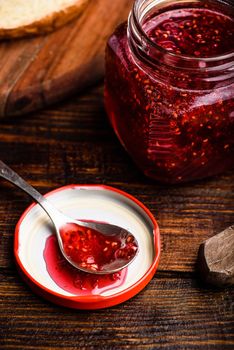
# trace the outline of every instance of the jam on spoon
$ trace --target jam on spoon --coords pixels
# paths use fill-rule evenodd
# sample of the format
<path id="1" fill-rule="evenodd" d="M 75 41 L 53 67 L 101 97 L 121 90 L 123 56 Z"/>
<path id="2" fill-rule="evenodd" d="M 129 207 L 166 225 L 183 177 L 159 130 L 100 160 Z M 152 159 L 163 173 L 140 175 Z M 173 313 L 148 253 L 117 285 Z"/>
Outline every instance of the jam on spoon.
<path id="1" fill-rule="evenodd" d="M 55 235 L 50 235 L 46 240 L 43 255 L 46 265 L 47 270 L 50 276 L 55 283 L 61 288 L 67 292 L 84 296 L 87 295 L 98 295 L 111 289 L 112 290 L 119 287 L 124 284 L 127 274 L 128 269 L 126 268 L 122 270 L 115 273 L 99 275 L 95 274 L 87 273 L 80 271 L 67 262 L 63 256 L 59 248 L 57 240 Z"/>
<path id="2" fill-rule="evenodd" d="M 107 223 L 95 222 L 91 222 L 75 220 L 65 215 L 57 209 L 44 197 L 35 189 L 27 183 L 7 165 L 0 161 L 0 176 L 9 181 L 24 191 L 34 199 L 46 212 L 49 216 L 54 226 L 60 249 L 65 259 L 78 269 L 89 273 L 104 274 L 113 273 L 121 270 L 131 263 L 138 251 L 138 245 L 137 241 L 129 231 L 121 227 Z"/>
<path id="3" fill-rule="evenodd" d="M 110 271 L 108 270 L 114 271 L 118 270 L 120 265 L 125 265 L 135 257 L 138 248 L 137 243 L 133 235 L 129 233 L 127 237 L 124 229 L 123 234 L 113 235 L 105 235 L 93 229 L 84 227 L 72 223 L 60 228 L 60 234 L 62 239 L 64 251 L 71 261 L 85 269 L 88 269 L 95 272 Z"/>

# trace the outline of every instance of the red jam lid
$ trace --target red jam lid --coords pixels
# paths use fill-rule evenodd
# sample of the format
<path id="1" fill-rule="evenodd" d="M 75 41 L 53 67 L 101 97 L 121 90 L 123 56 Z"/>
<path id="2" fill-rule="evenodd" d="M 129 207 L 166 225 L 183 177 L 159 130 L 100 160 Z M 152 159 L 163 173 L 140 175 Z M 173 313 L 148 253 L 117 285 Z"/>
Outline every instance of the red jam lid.
<path id="1" fill-rule="evenodd" d="M 59 251 L 57 241 L 54 235 L 53 227 L 47 214 L 41 209 L 39 205 L 33 204 L 23 213 L 15 229 L 14 252 L 18 269 L 23 278 L 29 285 L 34 292 L 50 301 L 63 306 L 80 309 L 96 309 L 108 307 L 124 302 L 139 292 L 149 283 L 156 271 L 159 262 L 160 252 L 160 237 L 158 225 L 152 214 L 144 205 L 131 195 L 114 188 L 100 185 L 69 185 L 50 192 L 46 196 L 55 206 L 69 216 L 78 219 L 108 222 L 125 228 L 134 234 L 139 244 L 139 251 L 136 257 L 130 265 L 119 273 L 101 276 L 82 273 L 75 269 L 66 262 Z"/>

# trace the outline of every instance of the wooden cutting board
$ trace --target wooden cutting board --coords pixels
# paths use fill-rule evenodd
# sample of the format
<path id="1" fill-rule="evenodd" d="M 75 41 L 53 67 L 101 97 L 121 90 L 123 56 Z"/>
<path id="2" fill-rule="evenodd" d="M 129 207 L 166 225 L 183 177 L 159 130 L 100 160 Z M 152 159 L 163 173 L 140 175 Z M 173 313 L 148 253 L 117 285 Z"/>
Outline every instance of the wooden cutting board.
<path id="1" fill-rule="evenodd" d="M 127 17 L 132 5 L 133 0 L 92 0 L 84 12 L 77 20 L 72 22 L 64 27 L 51 34 L 44 36 L 11 41 L 4 41 L 0 42 L 0 117 L 11 115 L 22 114 L 47 106 L 83 89 L 99 80 L 104 75 L 104 52 L 107 39 L 117 25 L 128 18 Z"/>

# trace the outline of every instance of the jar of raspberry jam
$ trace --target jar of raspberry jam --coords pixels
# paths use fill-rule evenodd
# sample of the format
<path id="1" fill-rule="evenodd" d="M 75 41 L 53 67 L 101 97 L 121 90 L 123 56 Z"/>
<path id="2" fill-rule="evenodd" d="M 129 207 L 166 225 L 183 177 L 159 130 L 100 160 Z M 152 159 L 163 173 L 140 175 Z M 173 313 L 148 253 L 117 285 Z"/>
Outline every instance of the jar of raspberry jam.
<path id="1" fill-rule="evenodd" d="M 136 0 L 127 23 L 120 25 L 109 39 L 106 52 L 105 104 L 109 118 L 116 133 L 121 142 L 138 166 L 149 177 L 168 183 L 178 183 L 206 177 L 222 172 L 234 165 L 234 10 L 232 1 L 206 0 L 176 0 Z"/>

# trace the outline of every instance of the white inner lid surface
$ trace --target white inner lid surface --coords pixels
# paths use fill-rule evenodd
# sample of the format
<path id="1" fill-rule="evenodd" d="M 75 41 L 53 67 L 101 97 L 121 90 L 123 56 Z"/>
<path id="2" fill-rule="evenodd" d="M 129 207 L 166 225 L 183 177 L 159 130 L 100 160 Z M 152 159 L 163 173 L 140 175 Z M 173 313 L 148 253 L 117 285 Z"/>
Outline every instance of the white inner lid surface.
<path id="1" fill-rule="evenodd" d="M 94 189 L 96 188 L 83 189 L 75 188 L 67 188 L 52 194 L 48 198 L 57 208 L 62 210 L 66 214 L 76 219 L 93 220 L 107 222 L 120 226 L 128 230 L 134 234 L 139 244 L 139 253 L 133 262 L 129 265 L 126 279 L 123 285 L 109 290 L 100 294 L 103 296 L 112 295 L 122 291 L 134 284 L 145 274 L 152 264 L 155 256 L 154 248 L 153 225 L 152 221 L 143 210 L 138 205 L 119 193 L 104 189 Z M 47 271 L 45 262 L 43 256 L 46 240 L 52 233 L 51 221 L 45 212 L 36 204 L 25 217 L 20 225 L 19 234 L 19 247 L 18 254 L 22 264 L 29 274 L 40 284 L 53 291 L 66 296 L 75 296 L 79 295 L 79 289 L 76 294 L 72 294 L 59 287 L 51 278 Z"/>

